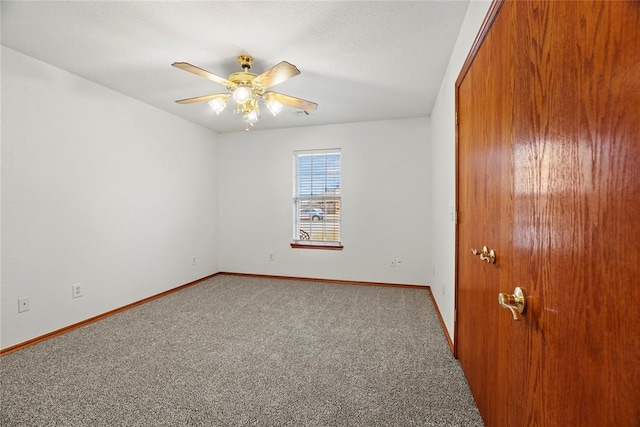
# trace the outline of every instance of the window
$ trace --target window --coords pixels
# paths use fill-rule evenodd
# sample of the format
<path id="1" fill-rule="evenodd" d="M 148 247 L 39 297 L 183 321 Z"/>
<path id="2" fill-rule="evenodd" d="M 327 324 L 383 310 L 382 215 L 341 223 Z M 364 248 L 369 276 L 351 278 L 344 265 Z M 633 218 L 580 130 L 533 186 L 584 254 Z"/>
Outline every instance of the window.
<path id="1" fill-rule="evenodd" d="M 331 150 L 295 151 L 294 156 L 293 222 L 294 226 L 292 247 L 298 247 L 328 249 L 341 249 L 340 236 L 340 218 L 341 198 L 340 194 L 341 176 L 341 152 L 338 148 Z"/>

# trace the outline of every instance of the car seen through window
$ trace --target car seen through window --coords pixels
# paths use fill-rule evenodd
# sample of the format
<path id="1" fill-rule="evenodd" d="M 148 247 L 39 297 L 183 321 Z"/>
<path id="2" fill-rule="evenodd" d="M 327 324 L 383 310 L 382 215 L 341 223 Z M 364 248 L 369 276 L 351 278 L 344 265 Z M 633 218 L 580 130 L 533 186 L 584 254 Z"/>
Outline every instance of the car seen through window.
<path id="1" fill-rule="evenodd" d="M 324 218 L 324 212 L 323 210 L 319 208 L 304 207 L 300 209 L 300 220 L 323 220 Z"/>

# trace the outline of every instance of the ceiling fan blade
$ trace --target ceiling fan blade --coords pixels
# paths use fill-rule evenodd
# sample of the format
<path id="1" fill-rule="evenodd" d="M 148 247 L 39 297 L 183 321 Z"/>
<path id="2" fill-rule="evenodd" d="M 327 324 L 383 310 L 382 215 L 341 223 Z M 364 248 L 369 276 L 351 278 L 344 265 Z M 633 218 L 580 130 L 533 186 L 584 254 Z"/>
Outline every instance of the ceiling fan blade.
<path id="1" fill-rule="evenodd" d="M 309 112 L 317 109 L 318 104 L 313 102 L 297 98 L 279 93 L 270 91 L 265 93 L 265 97 L 270 97 L 275 100 L 285 105 L 299 109 L 304 111 L 308 113 Z"/>
<path id="2" fill-rule="evenodd" d="M 301 73 L 295 66 L 285 61 L 280 63 L 260 74 L 253 80 L 253 84 L 260 84 L 265 89 L 274 86 Z"/>
<path id="3" fill-rule="evenodd" d="M 174 102 L 181 104 L 188 104 L 206 101 L 209 101 L 216 98 L 227 98 L 231 95 L 227 94 L 209 94 L 211 95 L 207 95 L 177 100 Z"/>
<path id="4" fill-rule="evenodd" d="M 190 72 L 199 76 L 210 80 L 217 83 L 230 87 L 235 88 L 236 84 L 227 79 L 216 75 L 210 72 L 185 62 L 174 62 L 171 66 Z"/>

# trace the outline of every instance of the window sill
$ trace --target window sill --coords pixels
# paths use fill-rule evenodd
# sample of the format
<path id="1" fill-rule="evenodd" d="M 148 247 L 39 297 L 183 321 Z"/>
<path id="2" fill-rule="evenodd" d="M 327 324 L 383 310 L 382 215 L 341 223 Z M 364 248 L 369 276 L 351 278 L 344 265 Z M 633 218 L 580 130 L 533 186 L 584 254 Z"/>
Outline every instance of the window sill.
<path id="1" fill-rule="evenodd" d="M 292 249 L 309 249 L 332 250 L 343 250 L 343 246 L 340 244 L 322 244 L 300 243 L 296 242 L 290 244 Z"/>

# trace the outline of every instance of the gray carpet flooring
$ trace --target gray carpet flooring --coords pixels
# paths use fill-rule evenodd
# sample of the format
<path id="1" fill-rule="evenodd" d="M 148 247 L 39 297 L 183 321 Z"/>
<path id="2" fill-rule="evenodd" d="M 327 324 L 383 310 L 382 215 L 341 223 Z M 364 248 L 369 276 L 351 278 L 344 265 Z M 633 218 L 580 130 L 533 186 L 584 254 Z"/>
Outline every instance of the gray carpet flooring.
<path id="1" fill-rule="evenodd" d="M 483 426 L 482 421 L 458 362 L 453 358 L 426 290 L 352 285 L 220 275 L 196 285 L 0 358 L 1 403 L 0 426 Z"/>

